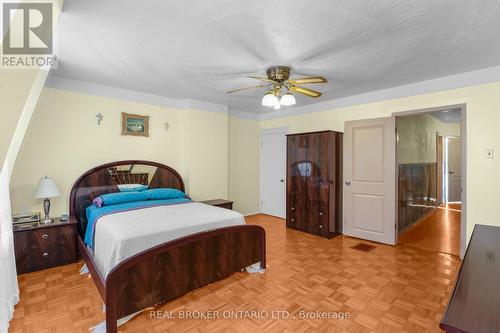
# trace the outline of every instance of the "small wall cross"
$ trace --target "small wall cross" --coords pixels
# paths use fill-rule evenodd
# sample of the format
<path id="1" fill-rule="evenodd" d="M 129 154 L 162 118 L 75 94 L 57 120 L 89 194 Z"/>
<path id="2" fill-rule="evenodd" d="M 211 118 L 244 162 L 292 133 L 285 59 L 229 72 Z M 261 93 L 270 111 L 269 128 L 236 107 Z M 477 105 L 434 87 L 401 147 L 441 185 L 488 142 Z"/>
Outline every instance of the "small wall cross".
<path id="1" fill-rule="evenodd" d="M 103 116 L 101 113 L 97 113 L 96 116 L 97 120 L 97 124 L 100 125 L 101 125 L 101 121 L 102 122 L 104 117 Z"/>

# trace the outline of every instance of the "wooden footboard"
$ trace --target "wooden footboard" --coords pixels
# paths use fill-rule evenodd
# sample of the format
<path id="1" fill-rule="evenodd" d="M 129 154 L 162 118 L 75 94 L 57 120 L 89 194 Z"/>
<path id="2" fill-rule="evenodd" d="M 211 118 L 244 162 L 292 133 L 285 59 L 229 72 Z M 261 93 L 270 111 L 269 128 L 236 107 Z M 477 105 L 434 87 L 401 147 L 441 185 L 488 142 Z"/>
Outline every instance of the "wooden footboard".
<path id="1" fill-rule="evenodd" d="M 233 226 L 195 234 L 162 244 L 142 252 L 117 265 L 105 278 L 101 275 L 96 266 L 92 255 L 82 240 L 87 228 L 86 208 L 92 203 L 93 196 L 120 191 L 118 185 L 138 182 L 139 177 L 148 188 L 173 188 L 184 192 L 184 183 L 179 173 L 166 165 L 150 161 L 129 160 L 109 163 L 91 169 L 78 178 L 73 186 L 70 196 L 70 219 L 77 220 L 79 233 L 78 245 L 81 256 L 86 263 L 98 290 L 106 306 L 106 317 L 107 333 L 117 332 L 117 319 L 137 312 L 149 307 L 166 302 L 195 289 L 228 276 L 243 269 L 247 266 L 260 262 L 263 269 L 266 265 L 265 232 L 263 228 L 253 225 Z M 131 174 L 132 170 L 141 176 L 124 178 L 125 182 L 113 176 L 118 172 L 125 172 Z M 148 173 L 148 185 L 144 174 L 146 169 Z"/>
<path id="2" fill-rule="evenodd" d="M 260 262 L 263 269 L 266 265 L 265 232 L 262 227 L 253 225 L 244 225 L 217 229 L 212 231 L 199 233 L 165 243 L 138 254 L 121 263 L 111 271 L 105 281 L 98 273 L 93 260 L 80 239 L 80 249 L 99 290 L 106 304 L 106 317 L 107 333 L 113 333 L 117 331 L 117 319 L 142 310 L 148 307 L 166 302 L 195 289 L 226 277 L 252 264 Z"/>

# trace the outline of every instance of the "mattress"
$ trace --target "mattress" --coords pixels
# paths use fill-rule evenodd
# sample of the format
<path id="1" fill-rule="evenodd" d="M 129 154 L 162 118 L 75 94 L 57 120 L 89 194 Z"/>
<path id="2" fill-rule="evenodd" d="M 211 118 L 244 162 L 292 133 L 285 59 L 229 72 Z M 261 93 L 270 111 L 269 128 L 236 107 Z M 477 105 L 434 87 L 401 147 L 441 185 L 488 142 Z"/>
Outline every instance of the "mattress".
<path id="1" fill-rule="evenodd" d="M 195 202 L 186 202 L 178 204 L 160 205 L 116 212 L 98 217 L 94 224 L 93 247 L 93 255 L 96 265 L 102 276 L 106 278 L 113 268 L 128 258 L 143 251 L 163 243 L 197 233 L 232 226 L 245 225 L 244 216 L 237 212 L 230 210 Z"/>

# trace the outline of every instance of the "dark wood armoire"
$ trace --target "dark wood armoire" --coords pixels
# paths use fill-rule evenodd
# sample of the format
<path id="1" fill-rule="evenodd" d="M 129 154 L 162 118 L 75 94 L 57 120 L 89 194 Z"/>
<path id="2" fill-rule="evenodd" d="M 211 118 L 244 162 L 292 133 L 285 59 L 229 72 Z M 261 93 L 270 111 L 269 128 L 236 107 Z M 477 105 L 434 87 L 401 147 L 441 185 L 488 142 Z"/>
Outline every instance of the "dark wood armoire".
<path id="1" fill-rule="evenodd" d="M 342 133 L 333 131 L 316 132 L 287 135 L 287 214 L 286 219 L 287 227 L 325 237 L 330 238 L 342 232 Z"/>

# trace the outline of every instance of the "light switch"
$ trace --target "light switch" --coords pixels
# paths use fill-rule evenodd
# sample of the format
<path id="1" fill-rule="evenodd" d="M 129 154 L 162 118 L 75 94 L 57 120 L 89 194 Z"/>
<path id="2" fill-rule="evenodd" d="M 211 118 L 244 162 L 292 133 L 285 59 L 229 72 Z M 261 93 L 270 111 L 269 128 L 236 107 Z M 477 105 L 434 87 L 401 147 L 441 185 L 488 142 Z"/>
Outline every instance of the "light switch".
<path id="1" fill-rule="evenodd" d="M 492 148 L 486 148 L 485 151 L 485 159 L 493 159 L 494 157 L 494 149 Z"/>

